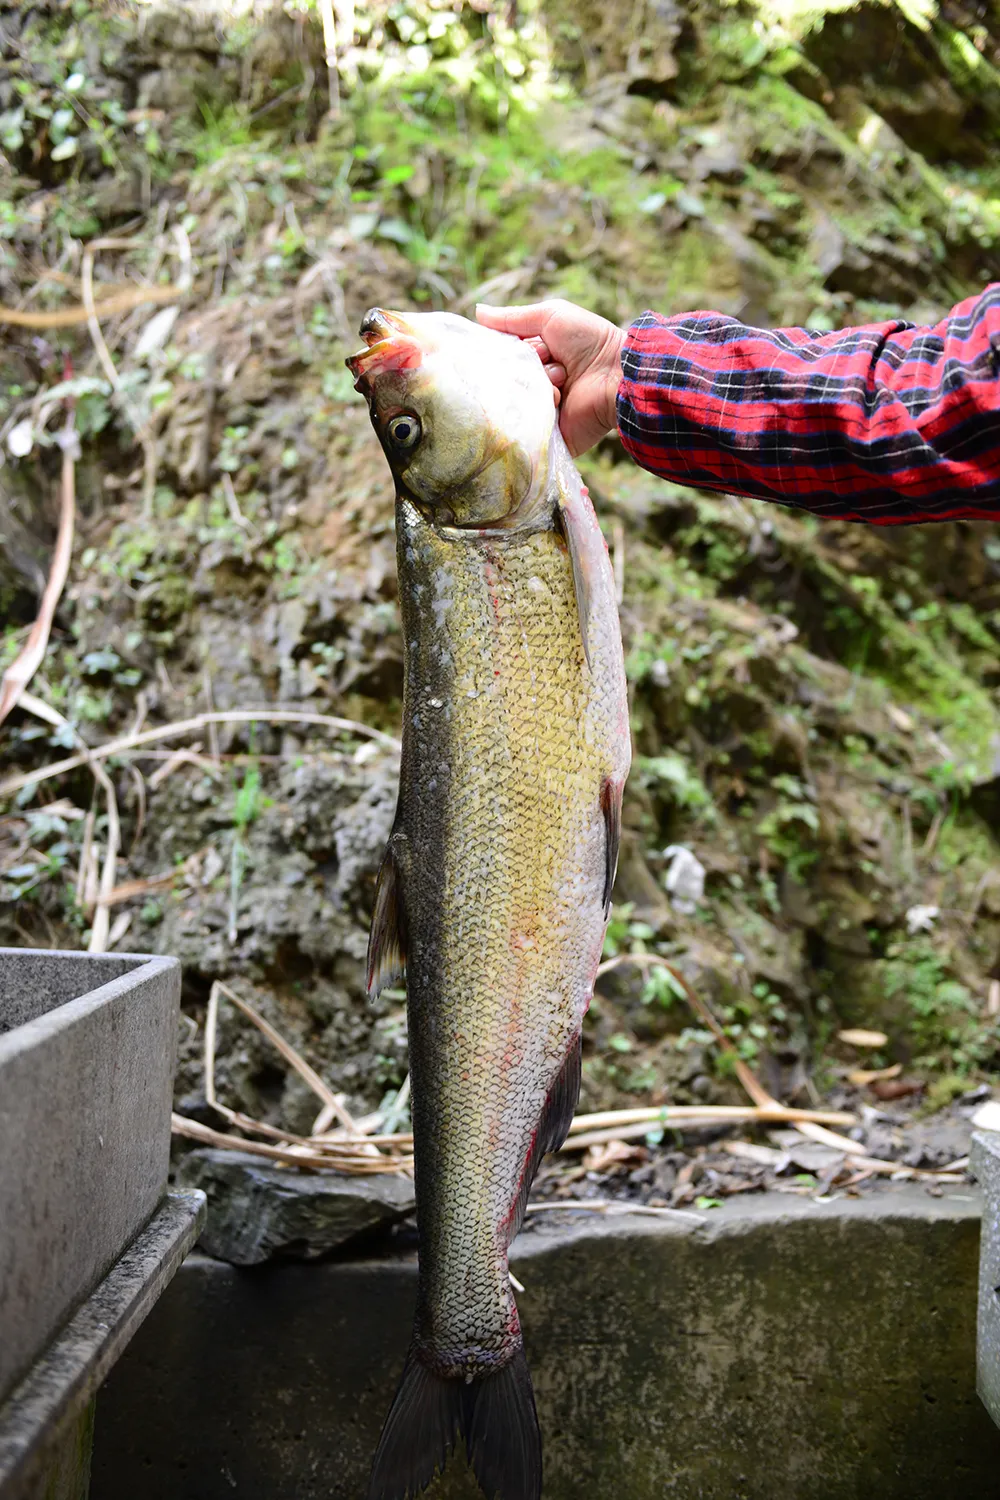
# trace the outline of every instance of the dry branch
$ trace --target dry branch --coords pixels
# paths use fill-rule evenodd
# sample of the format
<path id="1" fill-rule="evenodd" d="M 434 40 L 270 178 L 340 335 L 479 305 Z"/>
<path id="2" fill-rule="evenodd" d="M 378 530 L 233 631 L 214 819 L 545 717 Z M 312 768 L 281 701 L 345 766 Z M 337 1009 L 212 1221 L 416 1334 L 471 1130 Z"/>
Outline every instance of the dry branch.
<path id="1" fill-rule="evenodd" d="M 55 612 L 67 578 L 72 552 L 75 517 L 75 463 L 79 450 L 72 405 L 69 404 L 60 441 L 63 453 L 62 466 L 60 520 L 48 578 L 40 603 L 38 614 L 23 649 L 7 669 L 0 684 L 0 725 L 15 706 L 43 661 Z"/>
<path id="2" fill-rule="evenodd" d="M 274 1146 L 217 1131 L 185 1116 L 172 1112 L 171 1119 L 172 1133 L 211 1146 L 261 1156 L 293 1166 L 315 1170 L 334 1170 L 351 1175 L 365 1175 L 373 1173 L 404 1172 L 412 1170 L 412 1157 L 357 1156 L 347 1149 L 335 1155 L 291 1147 Z"/>
<path id="3" fill-rule="evenodd" d="M 767 1106 L 694 1105 L 690 1106 L 654 1106 L 601 1112 L 576 1116 L 570 1126 L 571 1133 L 587 1130 L 644 1123 L 646 1126 L 697 1121 L 711 1117 L 711 1123 L 758 1121 L 765 1123 L 797 1123 L 802 1121 L 849 1126 L 856 1123 L 856 1118 L 852 1113 L 833 1111 L 811 1110 L 788 1107 L 773 1102 Z"/>
<path id="4" fill-rule="evenodd" d="M 108 318 L 144 304 L 176 301 L 183 291 L 179 285 L 161 286 L 138 287 L 95 299 L 92 308 L 98 317 Z M 16 326 L 43 330 L 77 326 L 89 322 L 90 314 L 87 306 L 83 305 L 49 312 L 30 312 L 0 306 L 0 325 Z"/>
<path id="5" fill-rule="evenodd" d="M 40 782 L 90 764 L 96 760 L 122 754 L 145 745 L 183 736 L 205 728 L 211 723 L 302 723 L 368 737 L 388 748 L 399 750 L 399 740 L 362 722 L 301 710 L 263 707 L 259 709 L 219 711 L 201 714 L 182 721 L 123 736 L 33 771 L 17 774 L 0 782 L 0 796 L 10 796 L 27 785 Z"/>
<path id="6" fill-rule="evenodd" d="M 530 1214 L 556 1211 L 585 1212 L 614 1216 L 618 1214 L 632 1214 L 673 1219 L 687 1219 L 700 1224 L 705 1222 L 705 1214 L 685 1210 L 648 1205 L 626 1201 L 596 1200 L 570 1202 L 534 1201 L 527 1205 L 526 1212 Z"/>
<path id="7" fill-rule="evenodd" d="M 108 947 L 111 897 L 114 887 L 121 834 L 116 792 L 106 769 L 85 756 L 85 761 L 105 793 L 107 808 L 107 846 L 103 868 L 95 889 L 91 889 L 90 873 L 92 856 L 97 854 L 93 844 L 93 818 L 86 825 L 76 890 L 78 904 L 85 908 L 95 906 L 88 952 L 103 952 Z M 20 699 L 21 707 L 55 727 L 69 729 L 79 740 L 79 734 L 64 716 L 33 694 L 22 692 Z"/>
<path id="8" fill-rule="evenodd" d="M 754 1103 L 763 1108 L 780 1107 L 742 1059 L 707 1005 L 698 995 L 683 975 L 665 959 L 655 954 L 628 954 L 612 958 L 599 966 L 596 978 L 630 962 L 642 967 L 661 967 L 667 970 L 683 990 L 692 1008 L 710 1030 L 721 1048 L 732 1058 L 734 1073 Z"/>
<path id="9" fill-rule="evenodd" d="M 265 1036 L 327 1107 L 331 1108 L 346 1130 L 354 1136 L 359 1134 L 354 1120 L 334 1093 L 291 1044 L 247 1002 L 221 981 L 216 981 L 212 990 L 225 995 Z"/>

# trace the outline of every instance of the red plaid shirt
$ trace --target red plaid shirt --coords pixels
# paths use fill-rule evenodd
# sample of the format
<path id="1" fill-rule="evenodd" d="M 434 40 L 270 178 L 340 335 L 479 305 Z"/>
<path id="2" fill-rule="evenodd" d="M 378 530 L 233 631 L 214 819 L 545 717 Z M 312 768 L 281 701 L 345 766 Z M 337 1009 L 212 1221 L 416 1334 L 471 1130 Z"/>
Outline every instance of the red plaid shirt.
<path id="1" fill-rule="evenodd" d="M 675 481 L 707 489 L 735 492 L 804 508 L 820 516 L 884 525 L 936 520 L 1000 519 L 1000 283 L 959 304 L 935 327 L 919 327 L 897 320 L 836 332 L 812 333 L 802 329 L 760 330 L 715 312 L 697 312 L 666 318 L 647 311 L 630 327 L 622 356 L 623 377 L 617 399 L 619 431 L 626 449 L 642 467 Z"/>

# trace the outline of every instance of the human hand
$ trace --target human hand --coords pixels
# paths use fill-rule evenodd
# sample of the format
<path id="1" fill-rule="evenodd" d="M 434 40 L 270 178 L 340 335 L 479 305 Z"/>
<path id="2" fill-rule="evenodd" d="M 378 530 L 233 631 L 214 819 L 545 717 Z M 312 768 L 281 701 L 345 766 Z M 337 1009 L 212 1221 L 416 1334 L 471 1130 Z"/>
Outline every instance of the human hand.
<path id="1" fill-rule="evenodd" d="M 525 306 L 498 308 L 479 303 L 475 313 L 480 324 L 517 336 L 535 348 L 552 383 L 563 436 L 574 458 L 595 445 L 606 433 L 616 427 L 615 400 L 621 376 L 620 355 L 625 336 L 622 330 L 603 318 L 560 298 Z"/>

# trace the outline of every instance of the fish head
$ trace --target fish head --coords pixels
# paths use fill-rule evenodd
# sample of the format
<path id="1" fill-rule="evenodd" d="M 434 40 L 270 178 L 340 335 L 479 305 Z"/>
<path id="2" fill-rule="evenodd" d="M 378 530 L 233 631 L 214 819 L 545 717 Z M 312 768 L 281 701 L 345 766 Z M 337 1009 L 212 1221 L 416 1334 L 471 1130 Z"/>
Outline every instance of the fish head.
<path id="1" fill-rule="evenodd" d="M 401 313 L 375 308 L 366 313 L 359 330 L 368 348 L 346 362 L 369 405 L 371 419 L 397 484 L 434 524 L 472 528 L 511 525 L 545 467 L 555 420 L 553 390 L 535 352 L 517 339 L 449 313 Z"/>

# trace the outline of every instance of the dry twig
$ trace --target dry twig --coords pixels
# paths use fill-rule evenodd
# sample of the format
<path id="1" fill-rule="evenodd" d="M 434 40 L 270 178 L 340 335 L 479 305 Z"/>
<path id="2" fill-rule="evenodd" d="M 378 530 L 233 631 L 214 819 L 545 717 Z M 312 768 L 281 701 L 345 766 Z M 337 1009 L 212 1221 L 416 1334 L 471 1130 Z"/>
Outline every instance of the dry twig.
<path id="1" fill-rule="evenodd" d="M 127 734 L 45 767 L 11 776 L 0 782 L 0 796 L 12 795 L 27 785 L 41 782 L 90 764 L 94 761 L 122 754 L 145 745 L 180 737 L 207 728 L 208 724 L 255 723 L 302 723 L 330 729 L 336 732 L 365 736 L 390 749 L 399 750 L 399 740 L 362 722 L 301 710 L 263 707 L 259 709 L 219 711 L 201 714 L 185 720 L 143 731 L 137 734 Z"/>
<path id="2" fill-rule="evenodd" d="M 60 520 L 48 578 L 40 603 L 38 614 L 24 647 L 5 672 L 0 687 L 0 725 L 16 705 L 44 659 L 55 612 L 64 588 L 71 559 L 75 520 L 75 464 L 79 451 L 73 408 L 69 402 L 60 441 L 63 455 L 62 466 Z"/>
<path id="3" fill-rule="evenodd" d="M 720 1047 L 732 1058 L 734 1073 L 753 1102 L 762 1108 L 781 1107 L 770 1095 L 742 1059 L 707 1005 L 698 995 L 683 975 L 665 959 L 655 954 L 624 954 L 606 961 L 599 966 L 596 978 L 628 963 L 643 967 L 661 967 L 667 970 L 682 989 L 692 1008 L 712 1033 Z"/>
<path id="4" fill-rule="evenodd" d="M 84 760 L 105 793 L 107 808 L 107 846 L 103 868 L 95 890 L 91 891 L 89 873 L 91 866 L 93 822 L 86 828 L 77 884 L 78 894 L 82 894 L 84 907 L 95 906 L 88 952 L 105 952 L 108 943 L 110 894 L 114 886 L 121 835 L 116 793 L 112 782 L 105 768 L 85 755 Z M 64 716 L 33 694 L 22 692 L 20 702 L 23 708 L 55 727 L 69 729 L 79 739 L 78 733 Z"/>
<path id="5" fill-rule="evenodd" d="M 176 301 L 183 291 L 179 285 L 138 287 L 112 294 L 92 300 L 93 311 L 98 317 L 109 318 L 144 304 Z M 76 326 L 89 322 L 91 311 L 84 305 L 47 312 L 30 312 L 0 306 L 0 325 L 16 326 L 44 330 Z"/>
<path id="6" fill-rule="evenodd" d="M 671 1219 L 686 1219 L 702 1225 L 705 1221 L 705 1215 L 691 1211 L 653 1206 L 630 1202 L 618 1202 L 611 1200 L 582 1200 L 573 1202 L 534 1201 L 527 1205 L 526 1212 L 530 1214 L 557 1211 L 586 1212 L 614 1216 L 621 1214 L 633 1214 Z"/>
<path id="7" fill-rule="evenodd" d="M 332 1109 L 336 1117 L 347 1131 L 356 1138 L 359 1134 L 355 1121 L 335 1094 L 298 1052 L 265 1018 L 228 986 L 216 980 L 212 987 L 212 995 L 218 993 L 224 995 L 255 1025 L 307 1084 L 326 1106 Z M 208 1079 L 208 1055 L 206 1050 L 206 1084 Z M 212 1085 L 214 1097 L 214 1074 L 213 1070 Z M 213 1023 L 213 1050 L 215 1028 Z M 212 1059 L 214 1070 L 214 1049 Z"/>
<path id="8" fill-rule="evenodd" d="M 333 1169 L 346 1174 L 363 1175 L 371 1173 L 406 1172 L 412 1169 L 412 1157 L 363 1156 L 352 1154 L 346 1142 L 344 1150 L 335 1153 L 291 1147 L 274 1146 L 214 1130 L 180 1114 L 171 1113 L 172 1134 L 195 1140 L 202 1144 L 261 1156 L 293 1166 L 315 1170 Z"/>

